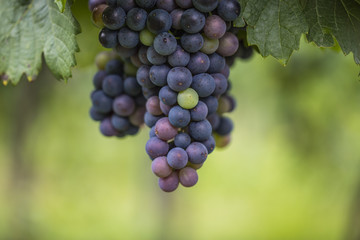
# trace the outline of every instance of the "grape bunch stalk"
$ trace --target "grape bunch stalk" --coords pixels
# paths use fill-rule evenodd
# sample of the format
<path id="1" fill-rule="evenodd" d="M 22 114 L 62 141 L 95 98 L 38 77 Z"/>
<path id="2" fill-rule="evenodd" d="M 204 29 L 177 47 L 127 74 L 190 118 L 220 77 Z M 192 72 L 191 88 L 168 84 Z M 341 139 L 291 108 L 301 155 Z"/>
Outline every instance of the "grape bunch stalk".
<path id="1" fill-rule="evenodd" d="M 101 71 L 95 75 L 94 82 L 101 82 L 102 90 L 102 97 L 116 97 L 113 101 L 113 112 L 110 118 L 93 117 L 94 120 L 102 120 L 101 124 L 119 131 L 110 135 L 122 136 L 133 135 L 142 122 L 137 118 L 141 117 L 150 130 L 145 149 L 152 162 L 151 167 L 153 172 L 159 179 L 159 187 L 166 192 L 171 192 L 177 189 L 180 184 L 185 187 L 193 187 L 198 181 L 197 170 L 201 168 L 208 157 L 216 147 L 224 147 L 230 144 L 233 121 L 224 114 L 234 111 L 237 101 L 230 95 L 231 84 L 229 80 L 230 68 L 236 58 L 249 58 L 252 54 L 252 48 L 246 47 L 246 38 L 243 37 L 245 30 L 234 27 L 233 23 L 239 16 L 241 9 L 238 0 L 89 0 L 89 6 L 94 24 L 100 28 L 99 40 L 103 47 L 113 49 L 124 66 L 125 72 L 131 79 L 131 87 L 137 87 L 136 93 L 129 90 L 124 81 L 123 91 L 117 90 L 115 82 L 107 83 L 109 76 L 100 79 Z M 114 110 L 119 97 L 123 105 L 136 106 L 129 116 Z M 127 119 L 130 127 L 123 131 L 123 119 Z M 104 135 L 109 135 L 104 126 L 99 128 Z M 102 101 L 93 98 L 94 107 Z M 136 101 L 143 97 L 147 102 Z M 106 63 L 111 66 L 116 59 Z M 136 70 L 135 79 L 131 74 Z M 132 104 L 124 98 L 132 99 Z"/>

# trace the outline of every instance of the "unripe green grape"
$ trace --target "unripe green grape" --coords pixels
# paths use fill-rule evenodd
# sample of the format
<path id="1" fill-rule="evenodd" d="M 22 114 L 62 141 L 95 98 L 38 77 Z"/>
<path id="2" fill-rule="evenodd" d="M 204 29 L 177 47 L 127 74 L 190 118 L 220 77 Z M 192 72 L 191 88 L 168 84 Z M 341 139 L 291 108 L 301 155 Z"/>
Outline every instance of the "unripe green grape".
<path id="1" fill-rule="evenodd" d="M 116 58 L 115 53 L 111 51 L 105 51 L 98 53 L 95 59 L 95 63 L 98 69 L 100 70 L 104 70 L 107 63 L 111 60 Z"/>
<path id="2" fill-rule="evenodd" d="M 207 38 L 204 34 L 203 36 L 204 42 L 203 47 L 199 50 L 202 52 L 206 54 L 211 54 L 217 51 L 217 50 L 219 46 L 219 40 L 217 39 L 213 39 Z"/>
<path id="3" fill-rule="evenodd" d="M 137 70 L 138 68 L 131 63 L 127 62 L 124 65 L 124 73 L 129 76 L 136 76 Z"/>
<path id="4" fill-rule="evenodd" d="M 214 138 L 216 143 L 216 147 L 219 148 L 224 148 L 230 144 L 231 140 L 231 135 L 221 136 L 217 134 L 214 134 Z"/>
<path id="5" fill-rule="evenodd" d="M 99 28 L 105 27 L 102 19 L 103 11 L 109 6 L 105 4 L 101 4 L 94 8 L 94 10 L 92 12 L 92 21 L 95 26 Z"/>
<path id="6" fill-rule="evenodd" d="M 147 29 L 146 28 L 144 29 L 140 32 L 140 41 L 143 45 L 147 46 L 151 46 L 153 43 L 155 36 L 156 35 L 152 33 Z"/>
<path id="7" fill-rule="evenodd" d="M 178 93 L 177 99 L 178 103 L 182 108 L 187 109 L 191 109 L 195 107 L 198 103 L 199 99 L 199 97 L 197 93 L 194 89 L 190 88 L 187 89 Z"/>
<path id="8" fill-rule="evenodd" d="M 217 113 L 221 115 L 222 114 L 229 112 L 230 112 L 232 106 L 230 100 L 228 98 L 224 97 L 220 97 L 218 102 L 218 106 Z"/>

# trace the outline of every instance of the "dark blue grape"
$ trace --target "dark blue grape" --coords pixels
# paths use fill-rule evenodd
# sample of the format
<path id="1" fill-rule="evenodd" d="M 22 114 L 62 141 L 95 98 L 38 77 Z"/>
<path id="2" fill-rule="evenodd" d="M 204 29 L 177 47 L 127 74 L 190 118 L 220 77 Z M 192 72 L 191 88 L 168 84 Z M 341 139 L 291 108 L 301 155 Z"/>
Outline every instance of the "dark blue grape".
<path id="1" fill-rule="evenodd" d="M 98 90 L 100 91 L 96 91 L 92 96 L 92 103 L 94 108 L 97 112 L 106 114 L 107 113 L 111 112 L 112 108 L 113 100 L 109 97 L 102 91 Z"/>
<path id="2" fill-rule="evenodd" d="M 182 128 L 188 125 L 190 122 L 191 116 L 190 118 L 190 113 L 188 110 L 184 109 L 179 106 L 175 106 L 173 107 L 172 107 L 169 113 L 169 120 L 172 125 L 179 128 Z"/>
<path id="3" fill-rule="evenodd" d="M 191 137 L 186 133 L 180 133 L 176 135 L 174 141 L 175 146 L 178 147 L 185 149 L 190 145 L 191 141 Z"/>
<path id="4" fill-rule="evenodd" d="M 112 74 L 119 75 L 121 76 L 124 72 L 123 70 L 124 66 L 123 65 L 119 60 L 115 59 L 113 59 L 108 62 L 105 67 L 105 70 L 108 75 Z"/>
<path id="5" fill-rule="evenodd" d="M 105 119 L 106 117 L 107 119 L 108 114 L 104 114 L 100 112 L 99 112 L 93 107 L 91 107 L 90 111 L 90 115 L 91 119 L 93 119 L 95 121 L 101 121 Z"/>
<path id="6" fill-rule="evenodd" d="M 167 82 L 170 88 L 173 90 L 178 92 L 183 91 L 188 88 L 189 88 L 192 82 L 192 77 L 191 72 L 187 69 L 189 68 L 181 67 L 175 67 L 170 70 L 167 77 Z"/>
<path id="7" fill-rule="evenodd" d="M 160 89 L 159 96 L 160 100 L 165 104 L 171 106 L 175 104 L 176 104 L 177 100 L 177 93 L 170 89 L 169 86 L 165 86 Z"/>
<path id="8" fill-rule="evenodd" d="M 115 49 L 116 53 L 123 59 L 126 59 L 132 56 L 138 52 L 138 47 L 131 48 L 127 48 L 122 46 L 119 44 L 118 44 Z"/>
<path id="9" fill-rule="evenodd" d="M 174 36 L 170 33 L 166 32 L 162 32 L 155 37 L 153 45 L 156 52 L 163 56 L 167 56 L 173 53 L 176 49 L 177 45 L 177 41 Z"/>
<path id="10" fill-rule="evenodd" d="M 174 0 L 157 0 L 156 6 L 157 8 L 167 10 L 165 11 L 170 12 L 176 8 L 177 6 Z"/>
<path id="11" fill-rule="evenodd" d="M 121 94 L 123 90 L 123 82 L 120 76 L 116 75 L 108 75 L 103 81 L 102 88 L 105 94 L 111 97 L 115 97 Z"/>
<path id="12" fill-rule="evenodd" d="M 201 143 L 207 148 L 208 152 L 208 154 L 210 154 L 214 151 L 216 144 L 215 140 L 211 135 L 208 139 L 202 142 Z"/>
<path id="13" fill-rule="evenodd" d="M 180 39 L 181 45 L 187 52 L 191 53 L 195 53 L 199 51 L 203 47 L 204 41 L 204 40 L 201 34 L 197 33 L 195 34 L 183 34 Z"/>
<path id="14" fill-rule="evenodd" d="M 93 84 L 96 89 L 101 89 L 102 87 L 102 83 L 107 74 L 106 73 L 105 71 L 101 70 L 99 71 L 94 75 L 93 80 Z"/>
<path id="15" fill-rule="evenodd" d="M 129 96 L 124 94 L 114 99 L 113 106 L 113 110 L 117 115 L 122 116 L 130 116 L 135 110 L 135 101 Z"/>
<path id="16" fill-rule="evenodd" d="M 135 0 L 117 0 L 117 5 L 121 7 L 127 12 L 132 9 L 136 7 Z"/>
<path id="17" fill-rule="evenodd" d="M 175 169 L 181 169 L 185 167 L 188 162 L 188 157 L 187 153 L 184 149 L 177 147 L 175 147 L 168 152 L 167 157 L 167 161 L 170 166 Z"/>
<path id="18" fill-rule="evenodd" d="M 106 4 L 110 6 L 115 7 L 117 6 L 117 0 L 106 0 Z"/>
<path id="19" fill-rule="evenodd" d="M 198 10 L 202 12 L 210 12 L 214 10 L 218 5 L 219 0 L 192 0 L 194 7 Z M 223 0 L 219 1 L 221 2 Z"/>
<path id="20" fill-rule="evenodd" d="M 126 23 L 129 28 L 135 31 L 140 31 L 144 29 L 146 25 L 147 13 L 144 9 L 138 8 L 132 8 L 127 14 Z"/>
<path id="21" fill-rule="evenodd" d="M 230 73 L 230 69 L 228 65 L 226 63 L 224 69 L 222 69 L 220 73 L 224 75 L 226 77 L 224 78 L 229 78 Z"/>
<path id="22" fill-rule="evenodd" d="M 125 11 L 120 7 L 114 7 L 110 6 L 103 11 L 102 19 L 105 26 L 109 29 L 113 30 L 117 30 L 121 28 L 125 23 L 126 15 Z"/>
<path id="23" fill-rule="evenodd" d="M 155 65 L 151 67 L 149 73 L 149 77 L 153 84 L 161 87 L 167 84 L 167 76 L 170 69 L 167 65 L 161 65 L 157 66 Z"/>
<path id="24" fill-rule="evenodd" d="M 210 97 L 202 98 L 201 101 L 202 101 L 207 105 L 208 109 L 208 113 L 209 115 L 216 112 L 218 107 L 218 102 L 217 98 L 216 98 L 212 96 L 208 96 Z"/>
<path id="25" fill-rule="evenodd" d="M 118 34 L 118 38 L 120 45 L 126 48 L 133 48 L 137 46 L 140 40 L 139 39 L 139 33 L 135 31 L 133 31 L 126 27 L 124 27 L 120 29 Z"/>
<path id="26" fill-rule="evenodd" d="M 141 93 L 141 87 L 137 82 L 136 78 L 134 77 L 129 77 L 124 80 L 124 92 L 129 95 L 132 96 L 136 96 Z"/>
<path id="27" fill-rule="evenodd" d="M 136 4 L 140 7 L 142 8 L 149 9 L 154 7 L 157 1 L 158 0 L 135 0 Z"/>
<path id="28" fill-rule="evenodd" d="M 173 67 L 186 67 L 190 60 L 190 54 L 178 45 L 177 46 L 177 50 L 176 48 L 175 52 L 170 55 L 169 55 L 167 59 L 169 64 Z"/>
<path id="29" fill-rule="evenodd" d="M 220 136 L 224 136 L 230 134 L 233 129 L 233 124 L 232 120 L 227 117 L 221 117 L 219 126 L 216 130 L 216 131 Z"/>
<path id="30" fill-rule="evenodd" d="M 220 116 L 216 113 L 211 113 L 213 114 L 209 114 L 207 117 L 207 119 L 210 123 L 212 127 L 213 131 L 215 131 L 218 127 L 220 123 Z"/>
<path id="31" fill-rule="evenodd" d="M 189 133 L 192 138 L 197 141 L 204 141 L 208 139 L 211 136 L 212 130 L 211 124 L 206 120 L 202 120 L 204 121 L 195 122 L 191 122 L 189 126 Z"/>
<path id="32" fill-rule="evenodd" d="M 99 41 L 103 47 L 108 48 L 113 48 L 117 46 L 118 42 L 118 40 L 117 35 L 118 31 L 114 31 L 107 28 L 104 28 L 100 31 L 99 36 Z"/>
<path id="33" fill-rule="evenodd" d="M 149 114 L 151 113 L 146 112 L 144 116 L 144 121 L 146 125 L 150 128 L 154 126 L 155 126 L 156 122 L 161 118 L 163 117 L 161 116 L 156 116 Z"/>
<path id="34" fill-rule="evenodd" d="M 220 73 L 221 71 L 225 66 L 225 58 L 216 53 L 212 53 L 214 54 L 209 55 L 210 64 L 209 68 L 207 72 L 210 73 Z"/>
<path id="35" fill-rule="evenodd" d="M 167 155 L 169 150 L 169 146 L 168 143 L 163 141 L 156 137 L 153 137 L 148 140 L 148 141 L 145 148 L 147 153 L 150 157 L 152 159 L 154 159 L 161 156 L 165 156 Z"/>
<path id="36" fill-rule="evenodd" d="M 118 132 L 113 126 L 111 123 L 111 122 L 110 118 L 105 118 L 100 124 L 100 131 L 103 135 L 108 137 L 115 136 L 119 133 Z"/>
<path id="37" fill-rule="evenodd" d="M 210 61 L 207 55 L 203 53 L 199 52 L 196 53 L 191 55 L 189 63 L 187 66 L 187 67 L 191 72 L 194 75 L 207 72 L 208 69 L 210 65 Z"/>
<path id="38" fill-rule="evenodd" d="M 203 28 L 205 24 L 205 15 L 202 13 L 193 8 L 185 11 L 184 12 L 182 15 L 180 22 L 181 26 L 183 30 L 189 33 L 196 33 L 200 32 Z"/>
<path id="39" fill-rule="evenodd" d="M 188 155 L 189 161 L 194 164 L 200 164 L 204 163 L 208 155 L 208 151 L 206 147 L 202 143 L 198 142 L 192 142 L 186 149 L 186 151 Z"/>
<path id="40" fill-rule="evenodd" d="M 149 138 L 156 137 L 155 130 L 155 126 L 154 126 L 150 129 L 149 133 L 149 137 L 151 137 Z"/>
<path id="41" fill-rule="evenodd" d="M 122 132 L 127 130 L 130 126 L 130 123 L 128 119 L 126 118 L 115 115 L 114 114 L 111 118 L 111 122 L 114 128 L 117 130 Z"/>
<path id="42" fill-rule="evenodd" d="M 125 132 L 126 135 L 132 135 L 130 136 L 136 135 L 139 131 L 139 127 L 131 125 L 130 126 Z"/>
<path id="43" fill-rule="evenodd" d="M 142 87 L 142 91 L 143 95 L 146 99 L 148 99 L 153 96 L 157 96 L 160 89 L 158 87 L 154 87 L 150 88 Z"/>
<path id="44" fill-rule="evenodd" d="M 228 87 L 228 81 L 223 74 L 219 73 L 215 73 L 217 74 L 212 74 L 213 77 L 215 81 L 215 90 L 213 94 L 216 96 L 219 96 L 223 94 L 227 91 Z"/>
<path id="45" fill-rule="evenodd" d="M 181 26 L 180 21 L 181 21 L 181 17 L 184 11 L 181 9 L 174 9 L 170 14 L 172 18 L 172 28 L 177 30 L 181 30 Z"/>
<path id="46" fill-rule="evenodd" d="M 146 99 L 141 93 L 140 95 L 139 95 L 135 98 L 135 102 L 137 106 L 145 106 L 147 100 Z"/>
<path id="47" fill-rule="evenodd" d="M 193 0 L 175 0 L 176 4 L 180 7 L 184 9 L 187 9 L 192 7 L 193 6 L 192 1 Z"/>
<path id="48" fill-rule="evenodd" d="M 214 92 L 215 88 L 215 83 L 214 78 L 210 75 L 206 73 L 203 73 L 193 76 L 193 80 L 191 85 L 191 89 L 192 88 L 198 93 L 199 97 L 205 97 L 209 96 Z"/>
<path id="49" fill-rule="evenodd" d="M 143 87 L 150 88 L 155 87 L 155 86 L 151 81 L 149 77 L 150 67 L 146 65 L 144 65 L 138 69 L 136 76 L 137 81 L 139 85 Z"/>
<path id="50" fill-rule="evenodd" d="M 147 49 L 147 58 L 150 63 L 156 65 L 161 65 L 165 63 L 166 63 L 167 58 L 164 56 L 163 56 L 156 52 L 156 51 L 153 46 L 152 46 Z"/>
<path id="51" fill-rule="evenodd" d="M 147 57 L 147 53 L 148 47 L 144 46 L 141 46 L 139 49 L 138 54 L 139 60 L 140 60 L 142 64 L 147 65 L 151 65 L 151 64 L 148 59 Z"/>
<path id="52" fill-rule="evenodd" d="M 221 0 L 219 3 L 217 10 L 218 14 L 226 21 L 235 21 L 240 14 L 240 10 L 241 11 L 239 2 L 236 0 Z"/>
<path id="53" fill-rule="evenodd" d="M 149 31 L 155 34 L 158 34 L 162 32 L 166 32 L 169 31 L 172 25 L 172 19 L 169 13 L 166 11 L 162 9 L 155 9 L 149 13 L 147 20 L 147 27 Z"/>
<path id="54" fill-rule="evenodd" d="M 192 121 L 200 121 L 205 120 L 208 114 L 208 110 L 207 106 L 204 102 L 200 101 L 199 101 L 195 108 L 194 108 L 190 110 L 191 118 Z"/>
<path id="55" fill-rule="evenodd" d="M 107 2 L 104 0 L 89 0 L 88 3 L 88 7 L 91 12 L 95 9 L 94 8 L 102 4 L 104 4 Z"/>

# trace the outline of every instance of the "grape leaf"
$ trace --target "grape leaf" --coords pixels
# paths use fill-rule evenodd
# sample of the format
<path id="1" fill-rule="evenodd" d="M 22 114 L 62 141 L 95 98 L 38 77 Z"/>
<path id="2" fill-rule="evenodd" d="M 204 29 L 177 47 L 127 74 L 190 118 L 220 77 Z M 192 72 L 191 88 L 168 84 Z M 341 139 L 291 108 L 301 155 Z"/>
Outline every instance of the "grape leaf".
<path id="1" fill-rule="evenodd" d="M 66 2 L 64 14 L 60 12 L 55 4 L 54 0 L 21 0 L 17 1 L 3 1 L 0 10 L 0 14 L 2 17 L 2 26 L 0 30 L 0 79 L 6 85 L 9 81 L 16 85 L 24 74 L 30 82 L 36 78 L 41 68 L 42 58 L 42 53 L 49 68 L 58 79 L 68 79 L 71 75 L 71 67 L 76 66 L 75 52 L 80 50 L 76 41 L 76 35 L 81 31 L 78 23 L 72 14 L 70 9 L 71 1 Z"/>
<path id="2" fill-rule="evenodd" d="M 58 6 L 61 12 L 64 12 L 65 11 L 66 1 L 67 0 L 55 0 L 55 2 Z"/>
<path id="3" fill-rule="evenodd" d="M 261 54 L 264 56 L 272 55 L 283 63 L 286 64 L 293 51 L 299 49 L 300 38 L 302 34 L 307 32 L 308 28 L 299 0 L 239 0 L 242 7 L 242 14 L 241 16 L 247 24 L 248 41 L 250 45 L 256 45 L 259 49 Z"/>
<path id="4" fill-rule="evenodd" d="M 334 45 L 333 37 L 335 37 L 345 55 L 346 55 L 353 51 L 355 63 L 360 64 L 360 0 L 310 0 L 306 3 L 304 11 L 306 15 L 306 19 L 309 25 L 309 32 L 307 35 L 308 40 L 314 42 L 319 46 L 330 47 Z"/>

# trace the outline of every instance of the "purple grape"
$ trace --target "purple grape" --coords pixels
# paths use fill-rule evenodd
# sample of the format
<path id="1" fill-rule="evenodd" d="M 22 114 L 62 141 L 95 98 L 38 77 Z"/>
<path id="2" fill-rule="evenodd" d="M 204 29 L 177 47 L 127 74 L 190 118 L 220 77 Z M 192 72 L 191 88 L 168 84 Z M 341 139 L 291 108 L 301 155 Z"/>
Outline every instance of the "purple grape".
<path id="1" fill-rule="evenodd" d="M 158 183 L 160 188 L 165 192 L 172 192 L 176 190 L 178 188 L 179 184 L 179 180 L 178 173 L 176 172 L 172 172 L 168 177 L 164 178 L 159 178 L 159 182 Z"/>
<path id="2" fill-rule="evenodd" d="M 160 157 L 158 157 L 152 161 L 151 167 L 154 174 L 159 177 L 164 178 L 169 176 L 172 172 L 172 168 L 168 165 L 167 160 L 168 159 L 164 156 Z"/>
<path id="3" fill-rule="evenodd" d="M 158 97 L 159 96 L 151 96 L 147 101 L 146 106 L 146 110 L 151 114 L 155 116 L 162 115 L 162 112 L 160 108 L 160 101 Z"/>
<path id="4" fill-rule="evenodd" d="M 113 110 L 117 115 L 122 116 L 130 116 L 134 111 L 136 106 L 135 105 L 135 101 L 130 96 L 126 95 L 120 95 L 120 96 L 114 99 L 113 106 Z"/>
<path id="5" fill-rule="evenodd" d="M 195 185 L 198 181 L 198 175 L 195 169 L 194 169 L 190 167 L 188 167 L 181 169 L 179 172 L 179 179 L 181 184 L 185 187 L 191 187 Z"/>
<path id="6" fill-rule="evenodd" d="M 155 127 L 155 132 L 158 138 L 159 138 L 166 141 L 173 139 L 177 134 L 177 128 L 172 125 L 167 117 L 163 117 L 156 122 Z"/>

